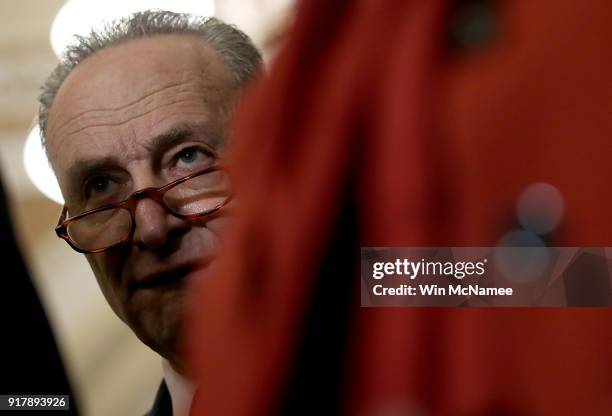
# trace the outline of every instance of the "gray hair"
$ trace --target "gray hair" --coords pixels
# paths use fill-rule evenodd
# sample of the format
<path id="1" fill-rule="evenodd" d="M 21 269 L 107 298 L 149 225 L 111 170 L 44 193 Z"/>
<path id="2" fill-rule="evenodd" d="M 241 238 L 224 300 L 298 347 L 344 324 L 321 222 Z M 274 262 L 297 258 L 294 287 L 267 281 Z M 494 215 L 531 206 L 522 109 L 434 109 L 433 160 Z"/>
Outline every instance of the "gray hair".
<path id="1" fill-rule="evenodd" d="M 115 21 L 107 25 L 99 32 L 92 31 L 88 36 L 75 36 L 77 41 L 66 49 L 61 60 L 42 86 L 39 101 L 40 105 L 38 119 L 43 145 L 45 145 L 46 130 L 49 112 L 55 97 L 62 84 L 74 68 L 85 59 L 99 50 L 131 40 L 166 34 L 189 34 L 198 36 L 210 45 L 218 54 L 231 71 L 236 86 L 242 86 L 249 82 L 258 72 L 262 64 L 262 57 L 247 35 L 232 25 L 227 24 L 214 17 L 203 17 L 160 10 L 146 10 Z"/>

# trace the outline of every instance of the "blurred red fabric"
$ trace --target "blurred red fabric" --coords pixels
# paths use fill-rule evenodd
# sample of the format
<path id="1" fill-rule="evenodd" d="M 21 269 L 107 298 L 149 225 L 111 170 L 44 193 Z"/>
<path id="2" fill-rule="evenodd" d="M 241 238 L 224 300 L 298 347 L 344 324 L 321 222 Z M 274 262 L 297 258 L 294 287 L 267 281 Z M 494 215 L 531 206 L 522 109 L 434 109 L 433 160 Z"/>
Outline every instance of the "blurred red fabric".
<path id="1" fill-rule="evenodd" d="M 467 3 L 437 0 L 357 1 L 306 0 L 300 3 L 295 23 L 272 69 L 245 101 L 235 128 L 231 161 L 240 202 L 237 218 L 218 264 L 205 279 L 189 326 L 194 368 L 201 384 L 191 412 L 197 415 L 267 415 L 277 412 L 296 354 L 299 331 L 312 298 L 318 270 L 340 210 L 342 191 L 350 177 L 357 183 L 359 246 L 492 246 L 516 225 L 516 202 L 523 189 L 535 182 L 549 182 L 563 194 L 566 215 L 548 243 L 553 246 L 610 246 L 612 241 L 611 189 L 612 123 L 612 8 L 609 1 L 535 0 L 480 2 L 494 10 L 496 34 L 487 45 L 475 47 L 455 45 L 449 37 L 455 13 Z M 565 309 L 354 309 L 350 327 L 343 401 L 345 414 L 372 415 L 386 414 L 469 415 L 503 414 L 534 415 L 612 415 L 612 309 Z M 358 299 L 359 275 L 355 275 L 354 293 Z"/>

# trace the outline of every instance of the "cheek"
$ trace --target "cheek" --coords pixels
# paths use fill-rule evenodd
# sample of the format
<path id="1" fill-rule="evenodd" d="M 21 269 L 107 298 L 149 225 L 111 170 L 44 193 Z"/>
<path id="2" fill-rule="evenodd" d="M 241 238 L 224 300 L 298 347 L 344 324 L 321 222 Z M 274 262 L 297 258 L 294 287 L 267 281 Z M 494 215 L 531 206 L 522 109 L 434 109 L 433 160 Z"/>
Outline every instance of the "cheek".
<path id="1" fill-rule="evenodd" d="M 93 271 L 99 286 L 105 298 L 115 313 L 123 320 L 122 305 L 125 294 L 120 284 L 121 280 L 120 275 L 122 261 L 118 253 L 105 252 L 103 253 L 86 255 L 88 261 Z"/>
<path id="2" fill-rule="evenodd" d="M 198 260 L 202 258 L 211 258 L 216 256 L 219 243 L 219 240 L 216 229 L 211 224 L 207 223 L 204 226 L 199 224 L 194 224 L 188 234 L 184 235 L 180 243 L 180 258 L 183 260 Z"/>
<path id="3" fill-rule="evenodd" d="M 182 245 L 185 250 L 184 253 L 186 257 L 193 259 L 201 258 L 212 259 L 218 256 L 220 246 L 226 238 L 231 219 L 227 216 L 216 216 L 213 218 L 207 218 L 205 222 L 193 226 L 189 235 L 186 235 Z"/>
<path id="4" fill-rule="evenodd" d="M 205 226 L 215 234 L 219 238 L 223 239 L 225 236 L 232 220 L 234 216 L 234 213 L 238 203 L 234 198 L 229 204 L 224 207 L 217 213 L 207 219 Z"/>
<path id="5" fill-rule="evenodd" d="M 214 233 L 218 237 L 222 239 L 226 235 L 231 219 L 227 216 L 220 216 L 210 220 L 205 226 Z"/>

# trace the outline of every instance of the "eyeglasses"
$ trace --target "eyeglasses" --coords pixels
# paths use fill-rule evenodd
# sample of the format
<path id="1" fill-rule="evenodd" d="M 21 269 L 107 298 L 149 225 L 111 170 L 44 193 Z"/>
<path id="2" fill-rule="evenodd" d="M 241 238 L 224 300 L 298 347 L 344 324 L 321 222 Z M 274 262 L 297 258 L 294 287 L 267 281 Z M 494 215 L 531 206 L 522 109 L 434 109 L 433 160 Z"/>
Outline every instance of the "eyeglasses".
<path id="1" fill-rule="evenodd" d="M 58 237 L 62 238 L 75 250 L 82 253 L 98 253 L 110 249 L 128 241 L 132 238 L 136 228 L 135 211 L 139 200 L 149 198 L 162 205 L 165 209 L 181 219 L 192 220 L 214 213 L 227 204 L 232 199 L 229 176 L 222 166 L 217 165 L 191 174 L 158 188 L 151 187 L 136 191 L 123 201 L 92 209 L 67 219 L 68 206 L 64 206 L 55 230 Z"/>

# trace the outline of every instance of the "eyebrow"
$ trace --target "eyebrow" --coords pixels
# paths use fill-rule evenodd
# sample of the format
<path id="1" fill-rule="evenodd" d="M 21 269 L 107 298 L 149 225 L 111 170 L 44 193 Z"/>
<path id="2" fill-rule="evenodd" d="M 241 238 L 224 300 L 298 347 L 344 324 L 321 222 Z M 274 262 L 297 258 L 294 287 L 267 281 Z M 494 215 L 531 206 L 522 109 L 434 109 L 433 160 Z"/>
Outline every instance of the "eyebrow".
<path id="1" fill-rule="evenodd" d="M 203 137 L 205 142 L 217 156 L 219 150 L 223 143 L 223 137 L 213 131 L 204 124 L 195 124 L 181 123 L 171 127 L 164 132 L 152 138 L 149 142 L 144 145 L 147 150 L 152 154 L 162 154 L 177 144 L 191 137 Z"/>

